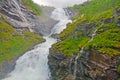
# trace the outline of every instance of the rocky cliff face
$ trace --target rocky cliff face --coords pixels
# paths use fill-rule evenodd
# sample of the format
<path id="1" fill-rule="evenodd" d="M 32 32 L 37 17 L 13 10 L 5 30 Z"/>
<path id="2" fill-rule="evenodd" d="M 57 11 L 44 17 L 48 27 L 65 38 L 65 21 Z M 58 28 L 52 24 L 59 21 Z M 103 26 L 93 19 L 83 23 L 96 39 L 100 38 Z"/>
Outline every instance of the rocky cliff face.
<path id="1" fill-rule="evenodd" d="M 37 23 L 38 21 L 37 25 L 39 26 L 33 28 L 36 33 L 40 33 L 45 36 L 46 35 L 50 34 L 51 30 L 57 22 L 58 21 L 56 21 L 52 19 L 51 18 L 52 11 L 55 9 L 53 7 L 41 6 L 42 14 L 39 16 L 38 17 Z"/>
<path id="2" fill-rule="evenodd" d="M 61 41 L 53 45 L 51 49 L 50 48 L 50 53 L 48 57 L 49 59 L 49 63 L 48 63 L 50 66 L 52 79 L 50 80 L 118 80 L 120 77 L 119 67 L 120 63 L 120 55 L 118 46 L 115 47 L 115 45 L 119 44 L 119 41 L 118 42 L 118 43 L 111 43 L 115 41 L 120 40 L 120 38 L 116 36 L 120 34 L 120 29 L 119 24 L 120 24 L 119 20 L 120 12 L 120 8 L 118 7 L 116 8 L 110 12 L 103 13 L 101 12 L 102 15 L 96 17 L 96 15 L 94 15 L 94 18 L 92 13 L 92 18 L 85 18 L 89 16 L 87 16 L 84 14 L 82 14 L 79 16 L 76 17 L 79 19 L 75 19 L 72 24 L 68 24 L 68 28 L 62 32 L 59 36 L 61 40 Z M 97 29 L 96 33 L 95 38 L 91 39 L 93 35 L 91 34 Z M 87 9 L 84 7 L 87 13 L 86 14 L 88 14 L 87 10 L 88 8 L 88 11 L 90 7 L 87 7 Z M 82 54 L 80 51 L 83 46 L 84 47 L 84 51 L 83 49 Z M 110 50 L 110 51 L 106 49 L 109 48 Z M 113 36 L 113 34 L 116 34 L 116 35 Z M 111 31 L 110 33 L 109 35 L 109 31 Z M 110 15 L 108 14 L 113 13 Z M 112 50 L 115 50 L 115 52 L 113 51 Z M 93 7 L 92 10 L 94 9 Z M 104 16 L 107 15 L 109 16 Z M 111 25 L 114 24 L 116 25 Z M 115 33 L 114 32 L 115 29 Z"/>
<path id="3" fill-rule="evenodd" d="M 31 27 L 36 25 L 33 23 L 32 24 L 32 20 L 35 19 L 35 16 L 33 12 L 29 11 L 22 5 L 20 0 L 10 0 L 12 1 L 6 0 L 1 0 L 1 3 L 0 8 L 1 6 L 0 13 L 4 15 L 5 15 L 7 21 L 14 26 L 14 28 L 18 29 L 21 28 L 29 28 L 27 29 L 33 28 Z"/>
<path id="4" fill-rule="evenodd" d="M 46 35 L 50 33 L 51 29 L 56 22 L 57 21 L 55 21 L 51 19 L 50 18 L 51 13 L 54 8 L 46 7 L 41 7 L 42 12 L 41 15 L 36 15 L 34 11 L 30 10 L 30 9 L 25 7 L 26 5 L 27 4 L 23 4 L 24 0 L 1 0 L 0 3 L 0 24 L 2 24 L 1 22 L 3 21 L 5 25 L 4 25 L 0 26 L 0 32 L 1 30 L 0 37 L 0 44 L 6 45 L 4 44 L 7 43 L 7 45 L 5 46 L 0 46 L 4 49 L 9 46 L 9 42 L 11 42 L 10 44 L 11 47 L 8 48 L 10 49 L 3 50 L 1 51 L 0 49 L 0 55 L 4 54 L 8 55 L 10 57 L 11 54 L 12 56 L 13 58 L 8 61 L 5 55 L 2 56 L 3 60 L 0 61 L 0 80 L 3 78 L 14 69 L 15 63 L 15 62 L 18 58 L 21 55 L 26 51 L 36 44 L 40 43 L 42 39 L 42 43 L 43 42 L 42 37 L 40 40 L 40 35 L 37 35 L 39 34 L 44 35 Z M 19 43 L 23 45 L 23 46 L 27 49 L 20 52 L 19 51 L 15 57 L 14 58 L 14 51 L 10 54 L 11 51 L 13 47 L 14 47 L 16 43 Z M 25 46 L 25 44 L 20 42 L 19 41 L 24 40 L 25 43 L 27 43 L 28 41 L 29 45 L 31 42 L 32 44 L 26 47 Z M 6 25 L 11 25 L 9 30 L 9 26 L 6 27 Z M 14 42 L 14 40 L 15 38 L 18 42 Z M 19 40 L 16 38 L 19 37 L 20 37 Z M 29 43 L 30 38 L 32 41 L 32 42 L 30 41 Z M 16 44 L 16 47 L 19 47 L 19 45 L 17 46 Z M 39 33 L 38 34 L 33 34 L 35 33 Z M 12 30 L 11 32 L 10 30 L 11 28 Z M 5 34 L 5 35 L 3 34 L 4 32 Z M 29 39 L 26 38 L 29 37 Z M 33 41 L 32 39 L 33 36 Z M 11 41 L 13 41 L 13 44 L 12 42 Z M 8 52 L 3 52 L 6 51 Z M 29 0 L 31 1 L 33 0 Z M 10 39 L 9 37 L 10 35 Z M 35 39 L 36 37 L 36 41 Z M 8 31 L 10 32 L 7 32 Z M 13 35 L 14 34 L 16 35 Z M 5 37 L 7 38 L 4 38 Z M 16 52 L 15 53 L 16 55 Z M 11 44 L 12 43 L 12 45 Z"/>
<path id="5" fill-rule="evenodd" d="M 42 11 L 45 11 L 41 14 L 44 14 L 44 17 L 43 15 L 39 16 L 40 15 L 36 16 L 33 11 L 26 9 L 22 3 L 24 2 L 21 0 L 10 0 L 12 1 L 8 0 L 1 0 L 0 5 L 0 13 L 4 15 L 5 15 L 5 17 L 8 23 L 10 23 L 15 29 L 20 30 L 25 29 L 29 29 L 31 31 L 39 33 L 43 35 L 45 34 L 49 34 L 50 32 L 51 27 L 53 27 L 53 26 L 56 22 L 53 20 L 48 17 L 50 17 L 51 13 L 54 8 L 50 8 L 46 7 L 46 11 L 45 8 L 42 7 Z M 48 29 L 45 31 L 44 32 L 45 28 L 44 30 L 42 29 L 46 27 Z M 46 15 L 49 11 L 49 16 L 47 15 Z"/>
<path id="6" fill-rule="evenodd" d="M 75 60 L 76 56 L 74 55 L 70 58 L 67 57 L 62 54 L 64 53 L 57 52 L 53 52 L 55 51 L 51 50 L 49 58 L 49 63 L 52 75 L 52 80 L 117 80 L 119 77 L 120 76 L 118 72 L 117 71 L 117 67 L 119 64 L 119 59 L 115 57 L 110 57 L 107 55 L 100 54 L 98 53 L 94 50 L 95 51 L 90 51 L 84 52 L 82 56 L 78 58 L 77 68 L 76 75 L 76 79 L 73 78 L 75 77 L 74 74 Z"/>

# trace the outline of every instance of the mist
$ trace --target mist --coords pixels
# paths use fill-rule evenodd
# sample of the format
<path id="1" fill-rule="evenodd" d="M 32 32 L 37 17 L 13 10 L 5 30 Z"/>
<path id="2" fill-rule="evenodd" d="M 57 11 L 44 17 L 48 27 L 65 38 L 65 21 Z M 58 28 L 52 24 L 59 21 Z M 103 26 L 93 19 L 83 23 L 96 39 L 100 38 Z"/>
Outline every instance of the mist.
<path id="1" fill-rule="evenodd" d="M 49 6 L 55 7 L 58 8 L 63 8 L 75 5 L 76 4 L 80 4 L 88 0 L 33 0 L 34 2 L 40 5 Z"/>

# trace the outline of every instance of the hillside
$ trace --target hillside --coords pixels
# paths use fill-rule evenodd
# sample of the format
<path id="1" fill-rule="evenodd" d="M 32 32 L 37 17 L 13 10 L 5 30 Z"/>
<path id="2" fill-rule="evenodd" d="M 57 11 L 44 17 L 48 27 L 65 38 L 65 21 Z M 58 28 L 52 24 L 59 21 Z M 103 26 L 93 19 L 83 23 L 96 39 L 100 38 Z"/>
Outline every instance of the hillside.
<path id="1" fill-rule="evenodd" d="M 117 80 L 120 76 L 120 28 L 120 1 L 118 0 L 92 0 L 80 5 L 76 5 L 71 9 L 78 9 L 79 13 L 74 19 L 73 17 L 73 22 L 67 25 L 68 26 L 59 36 L 59 37 L 61 41 L 53 45 L 49 57 L 49 63 L 51 70 L 53 78 L 53 80 L 59 79 L 60 80 L 73 80 L 74 77 L 74 80 Z"/>
<path id="2" fill-rule="evenodd" d="M 32 48 L 33 46 L 42 42 L 45 41 L 40 34 L 36 34 L 33 30 L 31 33 L 31 29 L 36 26 L 37 27 L 39 22 L 37 22 L 37 16 L 41 14 L 40 7 L 36 4 L 31 1 L 33 0 L 23 0 L 21 3 L 21 0 L 1 0 L 0 5 L 0 79 L 2 78 L 14 68 L 15 62 L 16 59 L 25 52 Z"/>

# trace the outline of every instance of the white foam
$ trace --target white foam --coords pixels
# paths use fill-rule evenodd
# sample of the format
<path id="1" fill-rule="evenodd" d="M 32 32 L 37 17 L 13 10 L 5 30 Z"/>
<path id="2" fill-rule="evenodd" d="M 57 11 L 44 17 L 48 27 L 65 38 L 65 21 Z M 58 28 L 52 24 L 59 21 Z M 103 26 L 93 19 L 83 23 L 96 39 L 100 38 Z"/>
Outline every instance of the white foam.
<path id="1" fill-rule="evenodd" d="M 45 40 L 47 41 L 43 43 L 38 45 L 32 50 L 27 52 L 16 61 L 16 65 L 14 70 L 8 75 L 9 77 L 2 80 L 49 80 L 50 78 L 50 73 L 48 63 L 49 48 L 50 48 L 52 44 L 53 44 L 58 40 L 56 39 L 55 39 L 49 36 L 43 38 L 47 39 Z M 51 33 L 51 35 L 55 33 L 60 33 L 65 27 L 66 29 L 66 24 L 70 21 L 68 17 L 65 13 L 64 9 L 61 8 L 61 9 L 58 8 L 54 10 L 53 13 L 51 17 L 53 17 L 55 19 L 59 20 L 58 24 L 55 25 Z M 58 15 L 58 17 L 55 16 Z"/>
<path id="2" fill-rule="evenodd" d="M 50 74 L 49 67 L 47 63 L 48 63 L 48 58 L 47 58 L 49 54 L 49 49 L 51 46 L 53 44 L 58 40 L 51 37 L 47 36 L 49 37 L 45 37 L 46 41 L 46 42 L 43 43 L 38 45 L 32 50 L 27 52 L 16 61 L 16 65 L 14 70 L 9 74 L 7 78 L 3 79 L 4 80 L 49 80 L 50 76 Z M 64 9 L 62 9 L 63 7 L 70 6 L 76 4 L 82 3 L 83 2 L 87 0 L 34 0 L 34 2 L 38 3 L 40 5 L 47 5 L 56 7 L 56 8 L 53 12 L 51 17 L 54 19 L 59 21 L 58 24 L 57 23 L 51 31 L 51 34 L 58 33 L 60 33 L 64 29 L 66 28 L 66 24 L 72 21 L 70 20 L 68 15 L 66 13 Z"/>

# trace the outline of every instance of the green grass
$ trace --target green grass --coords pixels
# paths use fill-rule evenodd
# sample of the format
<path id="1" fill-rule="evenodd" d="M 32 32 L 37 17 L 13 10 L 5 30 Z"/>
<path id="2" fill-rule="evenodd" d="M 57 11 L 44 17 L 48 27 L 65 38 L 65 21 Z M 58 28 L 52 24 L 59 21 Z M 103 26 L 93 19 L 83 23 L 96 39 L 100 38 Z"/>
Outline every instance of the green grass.
<path id="1" fill-rule="evenodd" d="M 71 24 L 71 23 L 67 25 L 68 27 L 67 28 L 62 31 L 64 32 L 60 32 L 62 33 L 58 36 L 62 39 L 63 38 L 64 40 L 65 37 L 74 35 L 75 30 L 78 24 L 83 22 L 87 19 L 84 17 L 82 18 L 78 20 L 77 20 Z M 82 32 L 78 32 L 78 36 L 82 34 Z"/>
<path id="2" fill-rule="evenodd" d="M 3 62 L 4 61 L 8 60 L 6 61 L 8 61 L 15 58 L 20 55 L 27 51 L 28 50 L 35 45 L 44 41 L 44 39 L 39 35 L 31 32 L 27 30 L 25 30 L 21 33 L 16 31 L 10 24 L 6 22 L 4 18 L 6 16 L 4 16 L 0 14 L 1 17 L 0 22 L 0 66 Z M 37 4 L 33 3 L 33 1 L 31 0 L 22 0 L 22 3 L 25 7 L 26 8 L 29 10 L 32 10 L 36 15 L 40 15 L 41 13 L 40 5 L 39 7 Z"/>
<path id="3" fill-rule="evenodd" d="M 22 0 L 23 4 L 28 10 L 32 10 L 36 15 L 40 15 L 42 13 L 39 5 L 35 3 L 31 0 Z"/>
<path id="4" fill-rule="evenodd" d="M 105 11 L 116 7 L 116 5 L 119 6 L 120 5 L 120 1 L 118 0 L 92 0 L 92 1 L 87 3 L 84 5 L 77 5 L 74 7 L 79 9 L 79 16 L 80 14 L 84 14 L 88 17 L 87 18 L 95 17 L 92 15 L 95 15 L 102 14 L 100 13 Z"/>
<path id="5" fill-rule="evenodd" d="M 6 21 L 0 20 L 0 63 L 1 65 L 4 60 L 8 60 L 8 61 L 15 58 L 21 54 L 22 54 L 36 44 L 40 43 L 41 42 L 45 40 L 39 35 L 31 32 L 30 32 L 26 30 L 25 32 L 24 30 L 22 34 L 19 34 L 21 33 L 15 31 L 13 27 L 5 22 Z"/>
<path id="6" fill-rule="evenodd" d="M 73 19 L 73 23 L 67 25 L 67 27 L 59 36 L 62 41 L 57 43 L 53 45 L 53 49 L 56 50 L 60 51 L 66 55 L 76 54 L 83 45 L 85 46 L 85 50 L 86 50 L 90 49 L 95 50 L 99 53 L 108 54 L 109 56 L 113 56 L 120 55 L 120 29 L 117 25 L 116 21 L 114 14 L 115 16 L 115 10 L 119 8 L 120 8 L 120 0 L 92 0 L 91 2 L 87 2 L 81 5 L 77 5 L 73 7 L 79 10 L 79 14 L 74 18 Z M 98 24 L 91 30 L 91 34 L 83 35 L 85 32 L 82 27 L 87 26 L 87 28 L 91 29 L 92 26 L 88 26 L 93 23 L 96 24 Z M 86 42 L 89 40 L 92 33 L 95 29 L 98 29 L 97 34 L 93 41 L 92 41 L 89 43 Z M 76 35 L 76 30 L 77 28 L 77 38 L 78 39 L 74 38 Z M 117 16 L 117 19 L 120 18 L 120 16 Z M 108 20 L 110 21 L 110 22 L 105 21 Z M 109 20 L 114 20 L 112 21 Z"/>
<path id="7" fill-rule="evenodd" d="M 118 28 L 113 28 L 115 29 L 111 29 L 107 30 L 104 32 L 95 37 L 95 39 L 91 42 L 88 44 L 87 43 L 87 47 L 90 46 L 88 47 L 94 48 L 98 48 L 98 50 L 100 53 L 104 53 L 110 55 L 110 56 L 119 55 L 120 53 L 120 51 L 117 49 L 120 49 L 120 29 Z"/>
<path id="8" fill-rule="evenodd" d="M 65 54 L 66 56 L 70 56 L 72 54 L 77 54 L 81 48 L 89 39 L 89 37 L 79 37 L 81 38 L 73 39 L 74 38 L 69 38 L 60 42 L 58 42 L 58 43 L 53 45 L 53 49 L 56 50 L 58 50 Z M 83 44 L 80 44 L 81 43 Z"/>

